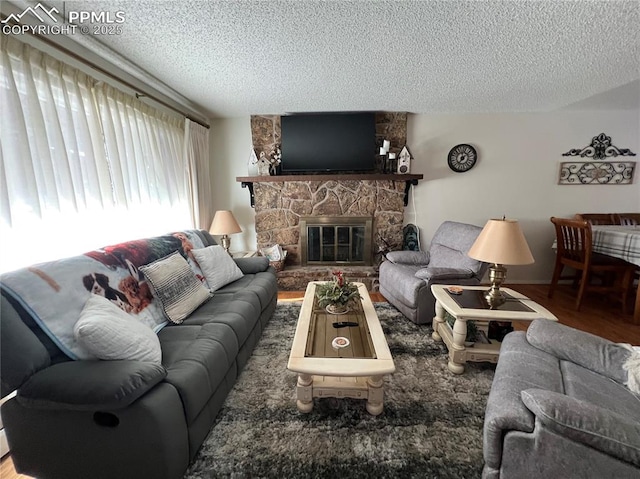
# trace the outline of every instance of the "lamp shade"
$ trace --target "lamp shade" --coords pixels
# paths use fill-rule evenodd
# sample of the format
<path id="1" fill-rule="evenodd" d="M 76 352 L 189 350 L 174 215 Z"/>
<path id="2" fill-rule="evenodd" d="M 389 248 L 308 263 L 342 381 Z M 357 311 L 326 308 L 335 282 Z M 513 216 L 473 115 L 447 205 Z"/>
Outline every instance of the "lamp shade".
<path id="1" fill-rule="evenodd" d="M 209 231 L 212 235 L 226 235 L 243 232 L 242 231 L 231 211 L 227 210 L 218 210 L 216 212 Z"/>
<path id="2" fill-rule="evenodd" d="M 487 223 L 467 254 L 472 258 L 489 263 L 512 265 L 522 265 L 534 263 L 534 259 L 528 245 L 526 240 L 517 220 L 503 219 L 490 219 Z"/>

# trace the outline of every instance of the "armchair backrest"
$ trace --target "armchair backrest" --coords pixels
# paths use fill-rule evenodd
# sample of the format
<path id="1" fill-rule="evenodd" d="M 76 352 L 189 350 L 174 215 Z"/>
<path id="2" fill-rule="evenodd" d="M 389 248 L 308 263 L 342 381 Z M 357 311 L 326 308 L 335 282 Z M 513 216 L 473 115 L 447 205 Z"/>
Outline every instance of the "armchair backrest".
<path id="1" fill-rule="evenodd" d="M 481 232 L 483 228 L 474 225 L 450 221 L 445 221 L 440 226 L 435 233 L 429 248 L 430 261 L 428 266 L 433 267 L 468 269 L 475 273 L 476 277 L 482 277 L 487 269 L 488 264 L 469 257 L 467 253 Z"/>

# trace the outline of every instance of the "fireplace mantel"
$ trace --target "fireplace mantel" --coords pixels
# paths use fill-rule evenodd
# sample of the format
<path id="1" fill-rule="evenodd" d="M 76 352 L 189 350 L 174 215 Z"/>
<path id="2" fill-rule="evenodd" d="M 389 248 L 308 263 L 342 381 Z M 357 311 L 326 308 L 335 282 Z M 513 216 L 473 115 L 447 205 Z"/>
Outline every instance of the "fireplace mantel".
<path id="1" fill-rule="evenodd" d="M 407 206 L 409 192 L 411 185 L 417 185 L 419 180 L 423 179 L 423 174 L 394 174 L 372 173 L 338 174 L 324 174 L 292 175 L 258 176 L 236 177 L 236 181 L 241 183 L 241 186 L 249 189 L 251 207 L 255 207 L 255 201 L 253 187 L 253 183 L 264 182 L 329 181 L 381 181 L 385 180 L 398 181 L 405 181 L 404 205 Z"/>

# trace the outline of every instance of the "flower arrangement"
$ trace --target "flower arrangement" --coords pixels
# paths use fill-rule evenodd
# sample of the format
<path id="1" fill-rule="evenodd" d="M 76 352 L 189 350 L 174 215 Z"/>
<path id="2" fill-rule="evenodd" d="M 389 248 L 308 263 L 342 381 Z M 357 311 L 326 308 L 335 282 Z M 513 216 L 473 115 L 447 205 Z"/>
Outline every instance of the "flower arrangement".
<path id="1" fill-rule="evenodd" d="M 281 163 L 281 157 L 282 157 L 280 145 L 275 145 L 269 155 L 267 160 L 270 165 L 270 174 L 273 176 L 278 174 L 278 168 Z"/>
<path id="2" fill-rule="evenodd" d="M 316 286 L 316 295 L 320 307 L 327 308 L 328 312 L 342 313 L 347 311 L 350 304 L 358 299 L 362 299 L 355 284 L 348 281 L 344 276 L 343 272 L 339 271 L 332 272 L 333 280 Z"/>

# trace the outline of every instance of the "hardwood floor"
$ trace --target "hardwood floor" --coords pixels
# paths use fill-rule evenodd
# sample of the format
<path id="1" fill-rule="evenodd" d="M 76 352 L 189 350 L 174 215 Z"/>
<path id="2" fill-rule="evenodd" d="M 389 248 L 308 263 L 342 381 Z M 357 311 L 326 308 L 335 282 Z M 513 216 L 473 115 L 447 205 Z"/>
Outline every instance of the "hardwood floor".
<path id="1" fill-rule="evenodd" d="M 629 313 L 623 314 L 618 303 L 606 299 L 597 295 L 590 295 L 583 300 L 581 311 L 575 311 L 574 305 L 575 299 L 575 291 L 568 285 L 559 285 L 552 300 L 547 297 L 548 285 L 519 285 L 504 285 L 522 293 L 551 311 L 558 318 L 560 323 L 603 337 L 615 342 L 630 343 L 634 345 L 640 345 L 640 324 L 634 324 L 632 315 L 633 305 L 628 305 Z M 6 455 L 0 464 L 0 478 L 5 479 L 29 479 L 30 476 L 16 474 L 10 455 Z M 297 292 L 283 291 L 278 294 L 279 301 L 291 301 L 302 300 L 304 292 Z M 369 293 L 373 302 L 383 302 L 387 300 L 379 293 Z M 527 328 L 527 323 L 519 322 L 514 324 L 514 328 L 522 330 Z"/>

